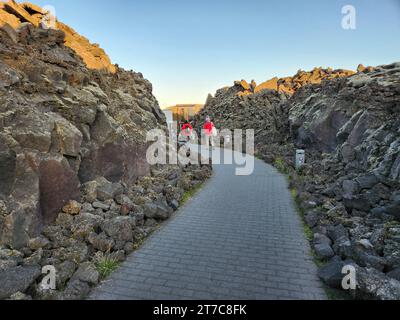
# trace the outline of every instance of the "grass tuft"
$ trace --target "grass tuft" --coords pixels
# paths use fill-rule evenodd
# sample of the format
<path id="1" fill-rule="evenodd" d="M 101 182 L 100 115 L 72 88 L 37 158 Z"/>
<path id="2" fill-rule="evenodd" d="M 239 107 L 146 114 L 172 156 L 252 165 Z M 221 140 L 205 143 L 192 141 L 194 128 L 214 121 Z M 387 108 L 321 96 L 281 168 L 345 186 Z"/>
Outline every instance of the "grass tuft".
<path id="1" fill-rule="evenodd" d="M 276 158 L 274 164 L 278 171 L 284 174 L 288 174 L 289 172 L 289 170 L 285 163 L 285 161 L 281 158 Z"/>
<path id="2" fill-rule="evenodd" d="M 106 279 L 108 277 L 118 268 L 119 264 L 119 262 L 112 258 L 108 257 L 104 257 L 97 261 L 95 265 L 97 270 L 99 273 L 102 280 Z"/>
<path id="3" fill-rule="evenodd" d="M 304 232 L 308 241 L 313 241 L 314 237 L 313 231 L 311 229 L 305 222 L 304 224 Z"/>

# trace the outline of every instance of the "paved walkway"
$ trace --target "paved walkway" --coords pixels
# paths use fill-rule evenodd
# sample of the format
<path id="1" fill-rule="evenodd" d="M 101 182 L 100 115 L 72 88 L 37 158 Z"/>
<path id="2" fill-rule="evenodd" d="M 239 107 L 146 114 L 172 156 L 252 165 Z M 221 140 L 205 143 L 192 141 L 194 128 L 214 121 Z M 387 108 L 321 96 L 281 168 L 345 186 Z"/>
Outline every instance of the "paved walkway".
<path id="1" fill-rule="evenodd" d="M 255 299 L 261 300 L 278 299 L 326 299 L 325 293 L 316 275 L 317 271 L 310 255 L 310 247 L 304 235 L 301 221 L 295 209 L 285 178 L 273 168 L 255 159 L 255 170 L 251 176 L 235 176 L 235 165 L 214 165 L 214 174 L 201 191 L 182 208 L 178 214 L 147 240 L 141 249 L 131 255 L 107 281 L 93 291 L 90 299 L 117 299 L 130 300 L 153 299 L 157 300 L 202 299 L 208 300 Z"/>

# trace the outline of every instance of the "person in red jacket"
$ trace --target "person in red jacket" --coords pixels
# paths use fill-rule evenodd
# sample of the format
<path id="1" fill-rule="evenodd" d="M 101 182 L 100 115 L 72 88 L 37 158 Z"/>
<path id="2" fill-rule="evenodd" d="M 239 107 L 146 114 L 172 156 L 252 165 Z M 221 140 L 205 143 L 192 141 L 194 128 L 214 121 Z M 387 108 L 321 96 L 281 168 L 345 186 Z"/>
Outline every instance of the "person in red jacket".
<path id="1" fill-rule="evenodd" d="M 206 146 L 207 148 L 210 146 L 210 142 L 213 149 L 214 147 L 214 143 L 213 134 L 215 129 L 214 124 L 209 116 L 207 116 L 206 119 L 205 123 L 203 127 L 204 132 L 206 140 Z"/>
<path id="2" fill-rule="evenodd" d="M 181 122 L 179 126 L 180 130 L 178 137 L 178 141 L 180 145 L 184 145 L 188 142 L 189 142 L 192 137 L 193 129 L 193 128 L 189 121 L 184 121 L 182 125 Z"/>
<path id="3" fill-rule="evenodd" d="M 192 135 L 193 129 L 193 128 L 189 121 L 184 121 L 186 122 L 182 125 L 181 130 L 183 135 L 187 137 L 190 137 Z"/>

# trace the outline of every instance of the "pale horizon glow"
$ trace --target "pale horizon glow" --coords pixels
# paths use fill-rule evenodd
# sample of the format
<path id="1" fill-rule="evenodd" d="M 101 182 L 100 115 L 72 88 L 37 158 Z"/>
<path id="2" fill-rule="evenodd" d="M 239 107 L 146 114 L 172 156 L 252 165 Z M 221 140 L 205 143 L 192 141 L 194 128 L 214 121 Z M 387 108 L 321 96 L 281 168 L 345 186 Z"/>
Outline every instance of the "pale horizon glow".
<path id="1" fill-rule="evenodd" d="M 176 0 L 117 0 L 113 1 L 85 0 L 31 0 L 39 6 L 51 5 L 55 7 L 58 19 L 67 24 L 94 43 L 99 43 L 114 63 L 126 69 L 141 72 L 153 85 L 154 93 L 162 108 L 179 104 L 204 104 L 208 95 L 223 87 L 232 85 L 235 80 L 255 80 L 258 84 L 274 77 L 293 76 L 300 68 L 307 71 L 317 67 L 355 70 L 360 62 L 366 66 L 374 66 L 400 61 L 400 0 L 369 1 L 359 0 L 332 0 L 328 1 L 312 0 L 291 0 L 283 1 L 255 0 L 248 2 L 241 0 L 204 0 L 198 1 Z M 351 4 L 357 9 L 357 30 L 344 30 L 341 26 L 343 6 Z"/>

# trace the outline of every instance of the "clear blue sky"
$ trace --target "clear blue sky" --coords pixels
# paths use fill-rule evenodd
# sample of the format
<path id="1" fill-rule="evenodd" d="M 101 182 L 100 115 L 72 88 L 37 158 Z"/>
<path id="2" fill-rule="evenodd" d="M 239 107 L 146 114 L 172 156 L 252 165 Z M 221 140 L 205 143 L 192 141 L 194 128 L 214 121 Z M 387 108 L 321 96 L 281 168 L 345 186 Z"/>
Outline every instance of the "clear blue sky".
<path id="1" fill-rule="evenodd" d="M 91 41 L 100 44 L 106 51 L 114 62 L 125 68 L 141 72 L 153 83 L 155 94 L 162 106 L 184 103 L 204 103 L 208 94 L 239 79 L 255 80 L 259 83 L 275 76 L 289 76 L 301 69 L 309 70 L 316 66 L 355 69 L 360 62 L 366 65 L 377 65 L 400 61 L 400 0 L 287 0 L 283 1 L 257 0 L 108 0 L 30 0 L 42 6 L 48 4 L 56 7 L 58 19 L 68 24 Z M 342 15 L 341 8 L 349 3 L 357 9 L 357 30 L 343 30 L 341 26 Z"/>

